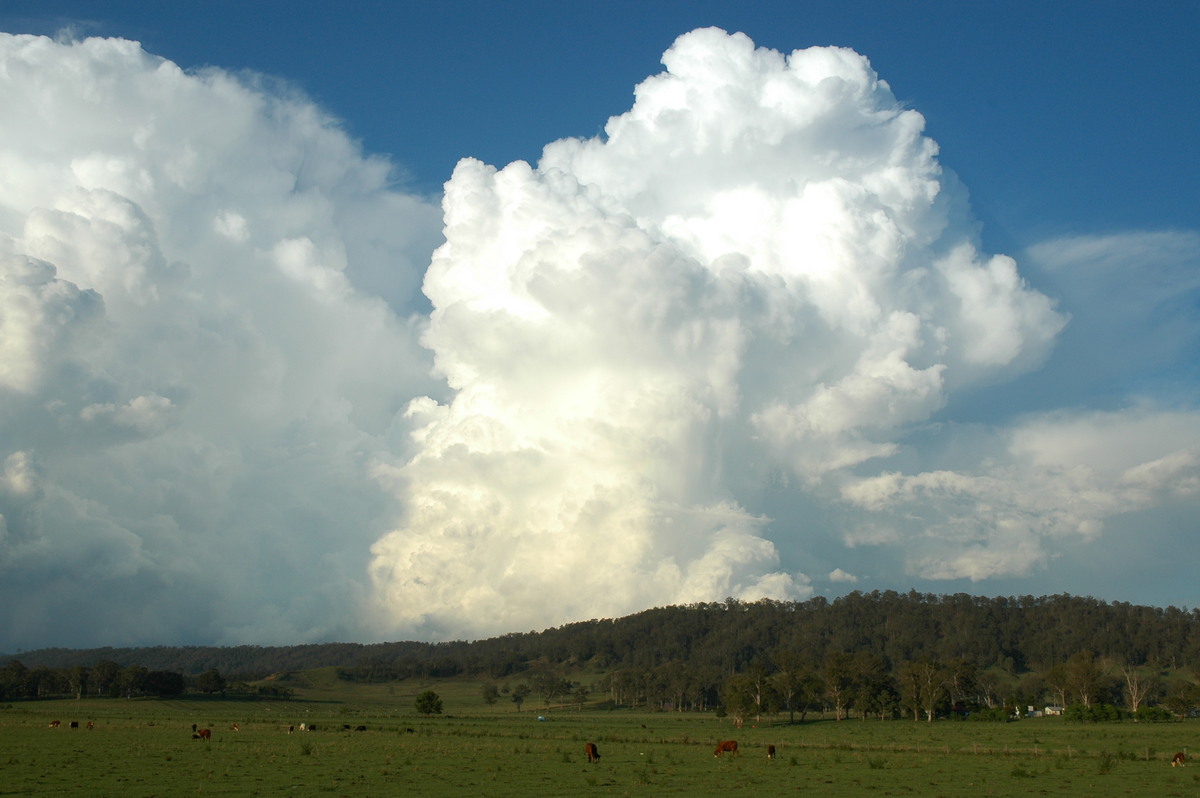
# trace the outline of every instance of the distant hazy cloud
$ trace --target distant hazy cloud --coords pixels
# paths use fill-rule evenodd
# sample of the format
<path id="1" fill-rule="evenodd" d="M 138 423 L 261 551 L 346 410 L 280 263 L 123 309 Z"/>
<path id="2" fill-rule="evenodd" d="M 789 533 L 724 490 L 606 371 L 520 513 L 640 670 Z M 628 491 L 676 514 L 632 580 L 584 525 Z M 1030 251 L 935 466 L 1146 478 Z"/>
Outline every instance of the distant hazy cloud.
<path id="1" fill-rule="evenodd" d="M 75 43 L 0 35 L 0 107 L 5 108 L 0 153 L 0 572 L 0 651 L 11 645 L 213 641 L 281 642 L 360 635 L 367 549 L 398 510 L 370 473 L 407 444 L 391 423 L 413 395 L 434 391 L 428 356 L 417 344 L 420 275 L 437 240 L 438 208 L 390 188 L 389 164 L 365 156 L 326 115 L 293 90 L 211 70 L 190 75 L 128 41 L 95 39 Z"/>
<path id="2" fill-rule="evenodd" d="M 1200 497 L 1200 414 L 1143 408 L 1111 413 L 1057 413 L 1029 418 L 1002 436 L 1002 448 L 971 471 L 934 471 L 908 475 L 888 473 L 852 482 L 843 489 L 844 499 L 875 514 L 864 526 L 866 536 L 854 530 L 847 535 L 847 545 L 899 546 L 910 575 L 930 579 L 982 579 L 998 576 L 1026 576 L 1055 557 L 1055 540 L 1075 535 L 1089 541 L 1101 535 L 1106 519 L 1165 503 Z"/>

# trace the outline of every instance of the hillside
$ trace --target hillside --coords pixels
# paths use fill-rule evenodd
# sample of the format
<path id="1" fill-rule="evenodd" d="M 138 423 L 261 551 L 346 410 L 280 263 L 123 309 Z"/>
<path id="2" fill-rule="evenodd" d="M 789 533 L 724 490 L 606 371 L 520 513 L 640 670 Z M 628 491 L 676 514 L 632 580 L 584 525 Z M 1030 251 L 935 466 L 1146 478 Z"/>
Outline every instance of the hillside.
<path id="1" fill-rule="evenodd" d="M 34 650 L 0 657 L 0 663 L 15 658 L 27 667 L 68 668 L 104 661 L 193 675 L 212 669 L 243 679 L 258 679 L 272 673 L 337 666 L 349 677 L 370 681 L 414 676 L 439 677 L 466 675 L 502 678 L 526 671 L 533 664 L 590 664 L 602 669 L 651 668 L 675 662 L 733 673 L 790 652 L 818 664 L 831 652 L 875 654 L 889 662 L 968 660 L 981 669 L 996 667 L 1012 674 L 1046 669 L 1081 652 L 1134 665 L 1155 664 L 1174 669 L 1200 667 L 1200 611 L 1103 602 L 1093 598 L 1064 595 L 985 598 L 970 596 L 887 592 L 855 593 L 830 601 L 819 597 L 803 602 L 723 602 L 651 609 L 627 617 L 573 623 L 539 632 L 515 633 L 485 640 L 448 642 L 324 643 L 289 646 L 204 646 Z"/>

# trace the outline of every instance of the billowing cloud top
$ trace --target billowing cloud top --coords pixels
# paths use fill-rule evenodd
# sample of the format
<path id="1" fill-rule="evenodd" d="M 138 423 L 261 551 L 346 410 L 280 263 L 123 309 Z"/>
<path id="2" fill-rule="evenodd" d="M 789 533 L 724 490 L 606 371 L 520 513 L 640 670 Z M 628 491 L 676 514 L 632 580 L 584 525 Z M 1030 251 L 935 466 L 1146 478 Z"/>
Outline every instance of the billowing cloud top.
<path id="1" fill-rule="evenodd" d="M 286 84 L 213 70 L 188 73 L 124 40 L 69 42 L 0 34 L 0 605 L 0 650 L 49 644 L 222 643 L 490 635 L 675 603 L 901 585 L 908 580 L 980 580 L 1033 574 L 1068 545 L 1086 545 L 1132 511 L 1194 504 L 1200 488 L 1200 420 L 1188 406 L 1129 389 L 1159 383 L 1200 341 L 1194 276 L 1200 236 L 1174 231 L 1046 242 L 1029 254 L 1064 306 L 1024 282 L 1012 257 L 982 253 L 962 190 L 940 166 L 920 114 L 901 105 L 860 54 L 832 47 L 782 54 L 709 28 L 680 37 L 602 138 L 551 142 L 536 167 L 462 160 L 446 186 L 441 210 L 396 188 L 390 164 L 368 156 L 327 115 Z M 1039 403 L 1035 412 L 955 414 L 1018 377 Z M 1116 333 L 1110 322 L 1155 319 L 1173 346 Z M 1091 408 L 1081 385 L 1122 399 Z M 1096 366 L 1094 339 L 1111 343 L 1111 357 Z M 1158 280 L 1130 291 L 1135 271 Z"/>
<path id="2" fill-rule="evenodd" d="M 447 406 L 420 399 L 410 407 L 421 449 L 402 471 L 410 490 L 407 523 L 375 546 L 373 573 L 396 622 L 405 627 L 495 632 L 567 619 L 616 614 L 651 605 L 737 597 L 803 597 L 812 589 L 805 573 L 780 569 L 780 552 L 764 532 L 769 520 L 747 505 L 751 486 L 782 472 L 816 487 L 828 475 L 893 453 L 900 433 L 942 407 L 951 388 L 1006 377 L 1041 363 L 1064 320 L 1045 296 L 1024 285 L 1011 258 L 980 256 L 966 224 L 962 196 L 943 176 L 919 114 L 901 107 L 864 57 L 844 49 L 816 48 L 785 55 L 756 47 L 746 36 L 708 28 L 680 37 L 662 59 L 667 71 L 638 85 L 633 109 L 608 121 L 605 138 L 549 144 L 536 170 L 521 161 L 500 170 L 464 159 L 447 185 L 444 203 L 446 242 L 435 254 L 424 284 L 434 309 L 424 340 L 456 395 Z"/>

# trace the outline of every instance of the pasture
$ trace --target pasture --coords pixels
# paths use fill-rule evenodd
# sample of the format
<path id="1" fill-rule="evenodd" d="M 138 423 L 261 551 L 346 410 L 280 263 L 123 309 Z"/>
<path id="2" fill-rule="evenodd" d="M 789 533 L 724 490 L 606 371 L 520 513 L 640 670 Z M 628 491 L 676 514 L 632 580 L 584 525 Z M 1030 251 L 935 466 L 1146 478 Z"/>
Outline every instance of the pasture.
<path id="1" fill-rule="evenodd" d="M 1200 796 L 1200 722 L 1079 725 L 1048 717 L 1007 724 L 944 722 L 825 720 L 791 726 L 779 721 L 738 728 L 712 715 L 559 709 L 548 712 L 532 699 L 519 714 L 508 700 L 488 708 L 478 696 L 478 685 L 404 682 L 398 685 L 304 691 L 302 699 L 286 701 L 237 701 L 199 697 L 176 700 L 97 699 L 22 702 L 0 707 L 0 795 L 80 794 L 95 797 L 309 795 L 550 796 L 772 795 L 993 796 Z M 424 718 L 413 709 L 413 695 L 432 688 L 445 698 L 446 715 Z M 721 739 L 737 739 L 741 754 L 714 759 L 713 747 Z M 1172 769 L 1169 759 L 1180 749 L 1196 752 L 1196 764 Z M 192 724 L 213 730 L 211 742 L 192 739 Z M 589 765 L 583 747 L 596 742 L 602 758 Z M 301 723 L 316 724 L 317 731 L 287 733 Z M 767 760 L 766 744 L 776 745 L 777 758 Z"/>

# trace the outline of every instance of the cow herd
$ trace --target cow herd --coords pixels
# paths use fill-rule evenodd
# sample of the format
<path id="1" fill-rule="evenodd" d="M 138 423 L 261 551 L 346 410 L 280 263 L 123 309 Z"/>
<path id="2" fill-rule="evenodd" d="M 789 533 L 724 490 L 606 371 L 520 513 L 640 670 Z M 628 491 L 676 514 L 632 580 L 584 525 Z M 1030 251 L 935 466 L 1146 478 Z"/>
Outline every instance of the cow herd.
<path id="1" fill-rule="evenodd" d="M 736 740 L 719 741 L 714 751 L 714 757 L 719 757 L 727 753 L 734 755 L 739 754 L 738 744 Z M 585 753 L 589 763 L 594 763 L 598 761 L 600 757 L 597 746 L 591 742 L 585 744 Z M 768 759 L 774 759 L 776 756 L 776 750 L 775 745 L 769 743 L 766 747 L 766 755 Z M 1182 754 L 1178 754 L 1177 758 L 1182 758 Z"/>
<path id="2" fill-rule="evenodd" d="M 739 751 L 737 740 L 724 740 L 717 743 L 713 753 L 714 757 L 721 757 L 725 754 L 738 755 Z M 209 728 L 198 728 L 196 724 L 192 724 L 192 739 L 211 741 L 212 733 Z M 584 751 L 589 763 L 597 763 L 601 757 L 595 743 L 587 742 Z M 1186 754 L 1178 751 L 1171 760 L 1171 767 L 1185 766 Z M 365 732 L 368 728 L 364 725 L 353 726 L 344 723 L 342 729 L 346 731 Z M 766 758 L 773 760 L 776 756 L 776 746 L 769 743 L 766 747 Z M 314 724 L 300 723 L 298 729 L 302 732 L 316 731 L 318 727 Z M 49 721 L 48 728 L 60 728 L 63 723 L 59 720 Z M 77 729 L 81 726 L 78 721 L 69 721 L 68 728 Z M 94 721 L 86 721 L 86 729 L 90 730 L 94 729 Z M 232 723 L 231 730 L 235 732 L 241 731 L 238 723 Z M 297 726 L 288 726 L 288 735 L 296 731 Z M 416 730 L 407 727 L 406 732 L 411 733 Z"/>
<path id="3" fill-rule="evenodd" d="M 48 724 L 49 728 L 59 728 L 62 724 L 60 720 L 55 720 Z M 68 727 L 72 729 L 77 729 L 81 727 L 78 721 L 70 721 Z M 86 721 L 86 729 L 91 730 L 94 728 L 94 721 Z"/>

